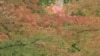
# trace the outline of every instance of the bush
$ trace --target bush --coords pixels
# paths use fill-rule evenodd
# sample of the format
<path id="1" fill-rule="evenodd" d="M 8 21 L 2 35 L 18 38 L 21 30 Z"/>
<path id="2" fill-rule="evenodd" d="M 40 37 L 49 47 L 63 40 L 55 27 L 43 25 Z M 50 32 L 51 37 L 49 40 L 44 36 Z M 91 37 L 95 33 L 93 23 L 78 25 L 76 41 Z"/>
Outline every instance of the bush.
<path id="1" fill-rule="evenodd" d="M 73 15 L 78 16 L 85 16 L 85 13 L 80 10 L 76 11 L 78 12 L 72 12 L 72 14 L 70 15 L 75 16 Z"/>
<path id="2" fill-rule="evenodd" d="M 42 7 L 45 7 L 51 5 L 49 4 L 54 4 L 55 2 L 55 0 L 39 0 L 38 5 Z"/>
<path id="3" fill-rule="evenodd" d="M 100 11 L 98 9 L 96 12 L 96 16 L 99 16 L 100 18 Z"/>
<path id="4" fill-rule="evenodd" d="M 64 4 L 69 3 L 70 3 L 74 0 L 64 0 Z"/>

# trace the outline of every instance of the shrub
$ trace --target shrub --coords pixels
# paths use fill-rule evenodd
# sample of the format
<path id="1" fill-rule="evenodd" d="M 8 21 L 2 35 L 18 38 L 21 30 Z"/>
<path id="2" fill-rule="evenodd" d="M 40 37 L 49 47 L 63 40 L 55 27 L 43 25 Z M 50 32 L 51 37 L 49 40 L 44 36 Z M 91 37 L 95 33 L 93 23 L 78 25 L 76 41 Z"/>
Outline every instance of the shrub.
<path id="1" fill-rule="evenodd" d="M 55 0 L 39 0 L 38 5 L 42 7 L 45 7 L 50 5 L 51 4 L 55 3 Z"/>
<path id="2" fill-rule="evenodd" d="M 72 12 L 72 14 L 70 15 L 75 16 L 73 15 L 78 16 L 85 16 L 85 13 L 83 11 L 79 10 L 76 12 Z"/>
<path id="3" fill-rule="evenodd" d="M 69 3 L 70 3 L 74 0 L 64 0 L 64 4 Z"/>
<path id="4" fill-rule="evenodd" d="M 96 12 L 96 16 L 99 16 L 100 18 L 100 11 L 98 9 Z"/>

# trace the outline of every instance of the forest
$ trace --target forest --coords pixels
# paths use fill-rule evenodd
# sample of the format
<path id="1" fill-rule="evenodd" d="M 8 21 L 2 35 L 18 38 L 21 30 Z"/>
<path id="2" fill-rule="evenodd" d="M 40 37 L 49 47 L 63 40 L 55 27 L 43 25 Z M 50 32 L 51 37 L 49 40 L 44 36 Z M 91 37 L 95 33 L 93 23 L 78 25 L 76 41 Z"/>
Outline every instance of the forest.
<path id="1" fill-rule="evenodd" d="M 0 0 L 0 56 L 100 56 L 100 0 Z"/>

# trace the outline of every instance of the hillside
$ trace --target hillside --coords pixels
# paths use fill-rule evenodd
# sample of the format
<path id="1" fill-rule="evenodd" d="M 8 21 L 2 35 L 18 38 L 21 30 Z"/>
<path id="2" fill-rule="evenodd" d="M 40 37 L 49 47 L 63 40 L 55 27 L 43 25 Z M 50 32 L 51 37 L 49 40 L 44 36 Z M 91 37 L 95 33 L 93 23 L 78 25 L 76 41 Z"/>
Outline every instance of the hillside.
<path id="1" fill-rule="evenodd" d="M 64 0 L 64 2 L 63 7 L 56 7 L 55 2 L 56 0 L 17 0 L 0 0 L 0 56 L 99 56 L 100 54 L 100 32 L 100 1 L 98 0 Z M 49 2 L 50 1 L 52 2 Z"/>

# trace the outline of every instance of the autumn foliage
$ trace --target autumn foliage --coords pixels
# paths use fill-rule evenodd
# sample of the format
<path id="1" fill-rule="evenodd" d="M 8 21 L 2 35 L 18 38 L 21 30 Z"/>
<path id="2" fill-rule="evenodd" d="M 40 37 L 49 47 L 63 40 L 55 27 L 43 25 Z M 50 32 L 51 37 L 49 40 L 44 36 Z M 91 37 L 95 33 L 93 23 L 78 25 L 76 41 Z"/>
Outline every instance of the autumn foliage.
<path id="1" fill-rule="evenodd" d="M 38 0 L 34 1 L 30 0 L 31 1 L 23 1 L 26 3 L 23 3 L 19 5 L 10 4 L 8 5 L 2 5 L 6 7 L 6 9 L 1 11 L 5 11 L 1 13 L 3 14 L 5 12 L 8 17 L 9 17 L 10 14 L 10 17 L 13 17 L 10 19 L 5 18 L 5 16 L 1 17 L 5 19 L 0 19 L 0 21 L 1 25 L 5 25 L 3 26 L 7 28 L 6 31 L 3 31 L 0 33 L 4 32 L 3 35 L 7 35 L 8 37 L 12 37 L 10 36 L 15 34 L 15 36 L 17 31 L 18 33 L 16 34 L 20 35 L 20 34 L 24 36 L 25 34 L 25 36 L 29 36 L 33 34 L 34 33 L 41 31 L 45 31 L 43 32 L 54 34 L 54 33 L 59 34 L 63 34 L 64 32 L 64 26 L 66 23 L 75 24 L 88 26 L 99 25 L 100 21 L 99 17 L 89 16 L 91 17 L 87 16 L 89 17 L 85 16 L 70 16 L 65 13 L 67 9 L 63 7 L 57 7 L 56 5 L 52 4 L 44 8 L 45 12 L 48 12 L 44 14 L 42 13 L 43 9 L 41 9 L 40 5 L 39 7 L 37 3 L 39 2 Z M 12 24 L 10 23 L 6 25 L 7 24 L 3 24 L 8 21 L 13 23 Z M 32 2 L 30 4 L 26 2 Z M 11 25 L 11 27 L 8 26 Z M 10 9 L 11 8 L 13 9 Z M 21 30 L 18 30 L 19 29 Z"/>

